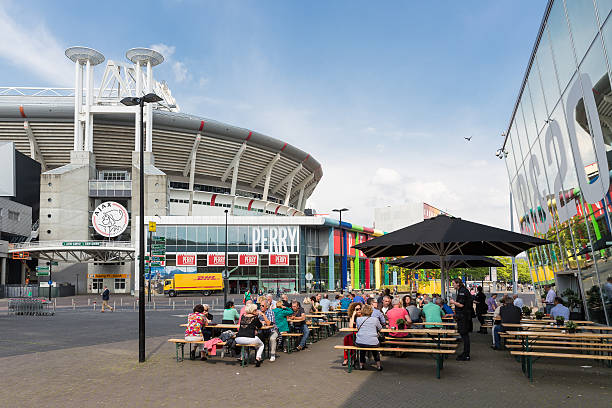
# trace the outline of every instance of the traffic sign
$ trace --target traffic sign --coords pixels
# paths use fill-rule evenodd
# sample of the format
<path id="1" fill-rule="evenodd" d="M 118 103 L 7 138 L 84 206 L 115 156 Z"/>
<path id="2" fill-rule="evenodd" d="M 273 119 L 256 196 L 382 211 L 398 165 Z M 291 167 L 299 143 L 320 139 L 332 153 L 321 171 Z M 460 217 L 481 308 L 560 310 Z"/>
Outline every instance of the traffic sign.
<path id="1" fill-rule="evenodd" d="M 150 221 L 148 224 L 148 228 L 149 232 L 156 232 L 156 222 Z"/>
<path id="2" fill-rule="evenodd" d="M 51 286 L 53 282 L 54 281 L 50 280 L 48 282 L 49 286 Z"/>
<path id="3" fill-rule="evenodd" d="M 48 264 L 46 265 L 57 266 L 59 265 L 58 261 L 51 261 L 46 263 Z"/>
<path id="4" fill-rule="evenodd" d="M 152 255 L 165 255 L 166 251 L 164 250 L 154 250 L 156 249 L 152 250 Z"/>
<path id="5" fill-rule="evenodd" d="M 163 262 L 151 262 L 150 266 L 153 267 L 159 267 L 163 266 L 162 263 Z"/>
<path id="6" fill-rule="evenodd" d="M 49 271 L 38 271 L 37 273 L 36 271 L 36 276 L 40 277 L 41 276 L 48 276 L 50 275 Z"/>
<path id="7" fill-rule="evenodd" d="M 36 266 L 36 270 L 39 271 L 48 271 L 50 270 L 49 266 Z"/>
<path id="8" fill-rule="evenodd" d="M 152 239 L 153 242 L 165 242 L 165 237 L 157 236 L 153 236 Z"/>

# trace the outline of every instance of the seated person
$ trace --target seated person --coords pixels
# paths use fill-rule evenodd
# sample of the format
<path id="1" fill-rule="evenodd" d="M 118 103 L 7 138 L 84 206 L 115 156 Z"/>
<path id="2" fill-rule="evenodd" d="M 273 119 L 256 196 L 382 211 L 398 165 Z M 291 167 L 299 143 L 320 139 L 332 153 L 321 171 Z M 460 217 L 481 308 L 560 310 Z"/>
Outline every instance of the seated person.
<path id="1" fill-rule="evenodd" d="M 222 324 L 236 324 L 240 316 L 237 310 L 235 309 L 233 301 L 228 301 L 225 306 L 224 312 L 223 313 Z"/>
<path id="2" fill-rule="evenodd" d="M 565 307 L 562 298 L 558 297 L 554 297 L 554 305 L 550 312 L 551 317 L 555 320 L 558 316 L 563 317 L 565 321 L 569 320 L 570 313 L 569 308 Z"/>
<path id="3" fill-rule="evenodd" d="M 258 346 L 256 356 L 256 367 L 260 367 L 262 360 L 262 356 L 264 349 L 264 343 L 256 335 L 257 329 L 261 329 L 263 325 L 259 317 L 262 312 L 257 309 L 257 305 L 251 303 L 245 306 L 244 314 L 241 317 L 239 325 L 239 329 L 235 340 L 237 345 L 244 344 L 257 344 Z"/>
<path id="4" fill-rule="evenodd" d="M 296 299 L 292 303 L 292 308 L 293 312 L 292 316 L 292 321 L 294 328 L 301 332 L 303 334 L 300 342 L 296 349 L 299 351 L 303 350 L 306 346 L 306 344 L 309 334 L 309 330 L 305 320 L 304 311 L 300 304 Z"/>
<path id="5" fill-rule="evenodd" d="M 185 340 L 190 341 L 203 341 L 202 327 L 207 325 L 208 321 L 204 313 L 204 305 L 199 304 L 194 307 L 193 312 L 188 315 L 187 327 L 185 331 Z M 191 357 L 195 359 L 195 353 L 200 349 L 201 360 L 204 361 L 207 359 L 204 351 L 203 344 L 197 344 L 192 353 Z"/>
<path id="6" fill-rule="evenodd" d="M 450 317 L 454 316 L 454 312 L 452 308 L 449 306 L 445 300 L 441 299 L 442 305 L 442 310 L 444 311 L 445 315 L 445 317 Z"/>
<path id="7" fill-rule="evenodd" d="M 345 296 L 340 300 L 341 310 L 346 312 L 348 310 L 349 306 L 352 302 L 351 296 L 347 294 L 346 296 Z"/>
<path id="8" fill-rule="evenodd" d="M 387 312 L 386 316 L 388 320 L 389 328 L 398 329 L 403 329 L 399 327 L 398 326 L 397 321 L 400 319 L 404 320 L 405 324 L 403 328 L 404 329 L 410 328 L 412 321 L 409 314 L 405 308 L 401 307 L 401 300 L 397 297 L 392 299 L 392 308 Z M 391 333 L 391 336 L 396 337 L 404 337 L 408 336 L 408 333 Z"/>
<path id="9" fill-rule="evenodd" d="M 212 323 L 214 318 L 212 314 L 209 312 L 209 308 L 210 309 L 208 304 L 204 304 L 203 306 L 204 310 L 203 313 L 207 319 L 208 323 Z M 207 327 L 206 327 L 202 329 L 202 331 L 203 337 L 206 341 L 211 339 L 212 337 L 212 329 Z"/>
<path id="10" fill-rule="evenodd" d="M 359 303 L 351 303 L 348 310 L 348 314 L 350 317 L 348 328 L 355 328 L 355 322 L 358 317 L 362 316 L 362 309 L 363 305 Z M 354 334 L 355 333 L 351 332 L 345 336 L 343 340 L 343 345 L 350 346 L 354 345 Z M 348 364 L 349 352 L 346 350 L 344 350 L 344 359 L 342 365 L 345 366 Z"/>
<path id="11" fill-rule="evenodd" d="M 499 308 L 499 314 L 501 319 L 496 324 L 493 329 L 493 333 L 495 344 L 491 347 L 496 350 L 501 350 L 501 337 L 499 333 L 508 330 L 514 330 L 514 328 L 507 328 L 502 325 L 505 323 L 517 324 L 521 322 L 522 313 L 521 309 L 513 305 L 513 299 L 509 297 L 504 297 L 503 303 Z"/>
<path id="12" fill-rule="evenodd" d="M 324 294 L 322 298 L 319 302 L 321 309 L 322 312 L 326 312 L 330 311 L 331 302 L 328 297 L 328 293 Z"/>
<path id="13" fill-rule="evenodd" d="M 379 347 L 378 332 L 383 328 L 379 320 L 372 317 L 372 307 L 366 304 L 362 306 L 362 316 L 356 318 L 355 323 L 358 330 L 355 337 L 355 346 L 363 348 L 374 348 Z M 382 371 L 381 361 L 380 360 L 380 352 L 372 350 L 371 352 L 376 363 L 377 369 L 378 371 Z M 366 356 L 367 350 L 360 350 L 359 357 L 361 371 L 365 369 Z M 399 308 L 406 313 L 405 309 Z M 399 302 L 399 299 L 393 299 L 396 300 Z"/>
<path id="14" fill-rule="evenodd" d="M 437 297 L 434 301 L 439 303 L 430 302 L 425 297 L 423 300 L 424 305 L 422 311 L 424 317 L 424 321 L 428 323 L 441 323 L 445 314 L 440 306 L 441 298 Z M 424 326 L 427 328 L 439 328 L 442 326 L 437 325 L 428 324 Z"/>

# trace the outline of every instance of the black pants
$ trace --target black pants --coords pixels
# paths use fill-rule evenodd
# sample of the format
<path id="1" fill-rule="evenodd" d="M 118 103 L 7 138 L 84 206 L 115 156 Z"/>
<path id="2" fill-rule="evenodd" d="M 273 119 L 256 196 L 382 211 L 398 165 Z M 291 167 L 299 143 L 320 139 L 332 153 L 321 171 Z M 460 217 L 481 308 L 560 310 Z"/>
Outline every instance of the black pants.
<path id="1" fill-rule="evenodd" d="M 461 353 L 465 356 L 469 356 L 470 354 L 470 339 L 469 332 L 462 333 L 460 332 L 461 337 L 463 342 L 463 348 L 464 346 L 463 353 Z"/>
<path id="2" fill-rule="evenodd" d="M 366 360 L 366 355 L 368 351 L 364 350 L 360 350 L 359 353 L 359 359 L 361 364 L 365 364 Z M 376 348 L 380 346 L 378 345 L 366 345 L 358 343 L 354 343 L 356 347 L 367 348 Z M 380 361 L 380 353 L 381 352 L 372 350 L 371 352 L 375 361 L 378 362 Z"/>
<path id="3" fill-rule="evenodd" d="M 478 329 L 482 332 L 483 331 L 483 327 L 485 324 L 485 319 L 483 314 L 477 314 L 477 318 L 480 324 L 480 329 Z"/>

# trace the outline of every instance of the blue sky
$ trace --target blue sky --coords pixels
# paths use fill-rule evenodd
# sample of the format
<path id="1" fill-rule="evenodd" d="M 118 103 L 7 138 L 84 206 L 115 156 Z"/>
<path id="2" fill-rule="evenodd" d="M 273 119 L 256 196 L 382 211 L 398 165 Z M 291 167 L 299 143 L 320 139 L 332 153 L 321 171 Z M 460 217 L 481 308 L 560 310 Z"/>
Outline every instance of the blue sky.
<path id="1" fill-rule="evenodd" d="M 285 141 L 312 154 L 322 164 L 324 176 L 308 204 L 325 214 L 338 205 L 350 208 L 350 221 L 372 226 L 374 207 L 422 200 L 467 219 L 509 227 L 506 167 L 494 155 L 501 142 L 544 11 L 546 0 L 373 2 L 369 1 L 131 1 L 117 2 L 48 1 L 0 2 L 0 75 L 3 86 L 72 86 L 73 69 L 62 50 L 75 44 L 99 49 L 107 58 L 123 61 L 126 49 L 139 46 L 156 46 L 167 58 L 155 71 L 156 79 L 167 81 L 182 110 L 259 131 Z M 474 136 L 470 143 L 463 136 Z"/>

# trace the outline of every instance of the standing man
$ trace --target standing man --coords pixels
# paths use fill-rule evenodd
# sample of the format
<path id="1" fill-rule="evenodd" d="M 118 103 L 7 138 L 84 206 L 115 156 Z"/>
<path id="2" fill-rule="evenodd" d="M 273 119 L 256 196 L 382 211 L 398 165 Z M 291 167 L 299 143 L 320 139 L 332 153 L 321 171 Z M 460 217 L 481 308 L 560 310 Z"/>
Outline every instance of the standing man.
<path id="1" fill-rule="evenodd" d="M 455 278 L 453 281 L 453 286 L 456 291 L 456 300 L 450 299 L 450 303 L 455 306 L 455 317 L 457 324 L 457 329 L 462 339 L 464 347 L 463 353 L 457 357 L 458 361 L 470 361 L 470 341 L 469 332 L 471 331 L 473 307 L 472 305 L 473 301 L 471 295 L 460 278 Z"/>
<path id="2" fill-rule="evenodd" d="M 545 301 L 545 306 L 546 314 L 550 315 L 551 311 L 555 304 L 554 301 L 556 296 L 556 292 L 554 291 L 550 285 L 545 285 L 546 296 Z"/>
<path id="3" fill-rule="evenodd" d="M 114 310 L 108 303 L 108 302 L 110 298 L 110 292 L 107 286 L 104 286 L 104 290 L 102 293 L 102 306 L 101 313 L 104 313 L 105 309 L 105 308 L 109 308 L 111 311 L 115 311 Z"/>

